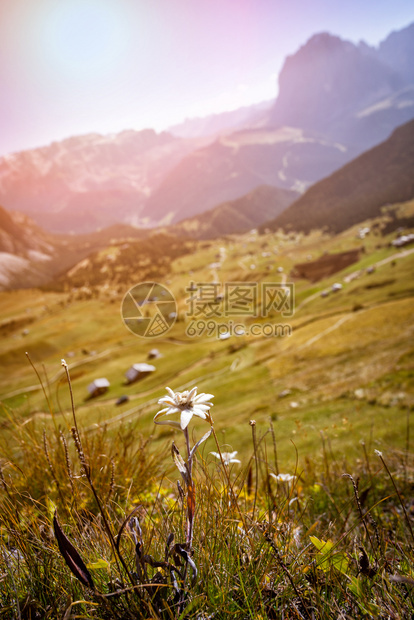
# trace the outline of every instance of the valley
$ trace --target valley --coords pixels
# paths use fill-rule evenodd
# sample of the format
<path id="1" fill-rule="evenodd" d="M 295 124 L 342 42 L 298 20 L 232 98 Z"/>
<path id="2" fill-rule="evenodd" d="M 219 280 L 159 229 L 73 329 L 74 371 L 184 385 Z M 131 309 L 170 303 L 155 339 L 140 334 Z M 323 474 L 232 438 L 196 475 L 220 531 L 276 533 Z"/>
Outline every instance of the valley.
<path id="1" fill-rule="evenodd" d="M 177 302 L 177 322 L 167 334 L 153 338 L 140 338 L 127 331 L 120 313 L 121 302 L 128 289 L 139 282 L 139 269 L 114 288 L 110 273 L 85 298 L 68 275 L 71 289 L 58 291 L 33 289 L 2 292 L 0 298 L 1 338 L 0 363 L 8 371 L 0 378 L 3 441 L 12 441 L 10 418 L 22 425 L 50 425 L 54 419 L 63 428 L 70 424 L 70 396 L 60 360 L 64 358 L 68 363 L 80 426 L 91 433 L 102 424 L 114 433 L 126 425 L 133 433 L 152 434 L 155 448 L 174 435 L 174 431 L 154 428 L 152 421 L 157 402 L 167 385 L 178 391 L 197 385 L 200 391 L 215 393 L 215 406 L 211 413 L 222 438 L 247 459 L 250 442 L 246 430 L 250 419 L 256 420 L 260 434 L 267 434 L 270 419 L 274 425 L 282 467 L 292 468 L 297 448 L 300 460 L 310 454 L 321 454 L 321 435 L 326 437 L 338 459 L 358 457 L 358 439 L 380 450 L 403 448 L 407 421 L 414 406 L 413 375 L 413 331 L 412 310 L 414 253 L 410 246 L 400 249 L 390 245 L 397 233 L 381 234 L 387 223 L 386 215 L 334 235 L 315 231 L 311 234 L 274 232 L 260 235 L 256 230 L 207 242 L 193 242 L 184 254 L 172 258 L 167 270 L 151 273 L 151 278 L 171 290 Z M 188 316 L 190 282 L 216 286 L 216 291 L 223 291 L 225 283 L 294 283 L 295 313 L 288 319 L 275 310 L 267 317 L 260 317 L 258 296 L 255 316 Z M 291 276 L 295 265 L 332 253 L 360 248 L 359 259 L 343 269 L 315 282 Z M 125 372 L 132 364 L 145 362 L 154 345 L 163 356 L 155 361 L 156 371 L 133 385 L 125 385 Z M 291 335 L 249 335 L 251 325 L 291 325 Z M 87 401 L 87 386 L 97 377 L 106 377 L 111 384 L 108 393 Z M 219 339 L 226 326 L 236 323 L 245 325 L 245 334 Z M 414 209 L 412 201 L 398 206 L 400 217 L 406 217 Z M 26 353 L 42 379 L 52 410 L 52 414 Z M 187 335 L 191 320 L 199 331 L 192 338 Z M 371 230 L 362 241 L 358 235 L 362 227 Z M 115 402 L 125 394 L 129 400 L 121 407 Z M 335 293 L 333 285 L 342 284 Z"/>
<path id="2" fill-rule="evenodd" d="M 1 61 L 3 126 L 0 174 L 0 617 L 6 620 L 99 619 L 216 620 L 413 618 L 413 566 L 414 254 L 414 23 L 404 26 L 396 8 L 352 2 L 336 8 L 325 2 L 297 7 L 285 2 L 181 3 L 81 2 L 38 3 L 5 3 Z"/>

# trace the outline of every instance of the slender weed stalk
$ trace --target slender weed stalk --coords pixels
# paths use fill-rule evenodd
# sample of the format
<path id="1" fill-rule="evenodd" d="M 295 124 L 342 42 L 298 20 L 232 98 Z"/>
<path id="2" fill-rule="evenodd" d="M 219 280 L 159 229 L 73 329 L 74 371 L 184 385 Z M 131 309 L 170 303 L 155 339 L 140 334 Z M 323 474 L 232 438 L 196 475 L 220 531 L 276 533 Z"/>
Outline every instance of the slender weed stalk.
<path id="1" fill-rule="evenodd" d="M 408 474 L 408 464 L 410 445 L 410 409 L 411 408 L 407 407 L 406 418 L 406 438 L 405 459 L 404 476 L 405 480 L 405 484 L 407 484 Z"/>
<path id="2" fill-rule="evenodd" d="M 377 551 L 372 540 L 366 521 L 366 516 L 363 511 L 360 498 L 357 484 L 354 478 L 350 474 L 346 473 L 342 476 L 348 478 L 351 480 L 353 487 L 355 499 L 358 509 L 361 521 L 363 525 L 372 550 L 375 556 L 378 562 Z"/>
<path id="3" fill-rule="evenodd" d="M 64 449 L 66 469 L 70 485 L 72 497 L 75 498 L 74 479 L 70 460 L 68 446 L 66 439 L 62 431 L 60 429 L 60 438 L 62 442 Z"/>
<path id="4" fill-rule="evenodd" d="M 375 449 L 375 452 L 381 461 L 391 481 L 394 488 L 396 494 L 399 500 L 400 505 L 404 513 L 405 519 L 411 535 L 413 541 L 414 543 L 414 534 L 409 517 L 408 516 L 406 508 L 404 502 L 398 489 L 395 483 L 394 479 L 381 452 Z"/>
<path id="5" fill-rule="evenodd" d="M 223 452 L 210 411 L 212 395 L 171 391 L 158 402 L 165 407 L 155 415 L 154 422 L 168 424 L 181 432 L 171 447 L 172 462 L 166 466 L 159 449 L 153 453 L 148 439 L 140 442 L 129 426 L 113 433 L 102 426 L 87 434 L 79 426 L 68 368 L 64 365 L 72 403 L 71 441 L 59 428 L 56 444 L 46 431 L 14 419 L 13 446 L 0 443 L 0 618 L 28 620 L 63 618 L 114 620 L 170 620 L 272 618 L 411 618 L 414 601 L 412 568 L 414 539 L 407 502 L 392 472 L 395 461 L 401 466 L 401 457 L 390 454 L 389 463 L 378 453 L 383 466 L 375 471 L 365 449 L 353 475 L 343 474 L 353 483 L 338 484 L 339 456 L 334 461 L 328 439 L 319 454 L 303 466 L 297 450 L 294 474 L 284 474 L 272 425 L 261 435 L 259 424 L 252 426 L 253 453 L 248 463 L 234 458 L 236 453 Z M 217 447 L 218 467 L 198 456 L 210 436 Z M 366 509 L 367 489 L 359 491 L 358 472 L 369 479 L 369 492 L 382 498 Z M 206 431 L 199 439 L 190 432 L 194 415 L 206 423 Z M 170 473 L 177 467 L 181 479 L 178 494 Z M 66 535 L 70 518 L 77 525 Z M 251 495 L 245 492 L 251 471 Z M 374 510 L 381 526 L 381 531 L 372 517 Z M 404 456 L 407 480 L 409 460 Z M 66 520 L 59 520 L 55 505 Z M 230 467 L 235 460 L 241 468 Z"/>
<path id="6" fill-rule="evenodd" d="M 249 423 L 252 429 L 252 436 L 254 452 L 255 468 L 255 485 L 254 500 L 252 514 L 252 520 L 254 521 L 255 517 L 258 489 L 258 457 L 257 450 L 256 427 L 256 421 L 251 419 Z"/>
<path id="7" fill-rule="evenodd" d="M 272 440 L 274 456 L 274 466 L 276 474 L 277 476 L 279 473 L 278 455 L 277 452 L 277 444 L 274 429 L 273 422 L 271 418 L 269 419 L 270 431 L 272 436 Z"/>
<path id="8" fill-rule="evenodd" d="M 252 540 L 249 533 L 249 529 L 247 525 L 245 516 L 242 512 L 238 501 L 237 496 L 234 492 L 229 473 L 224 460 L 215 430 L 212 424 L 211 430 L 216 443 L 217 448 L 226 478 L 230 495 L 238 512 L 245 532 L 251 543 L 253 544 Z"/>
<path id="9" fill-rule="evenodd" d="M 58 433 L 58 428 L 57 423 L 52 405 L 43 383 L 40 375 L 37 369 L 33 363 L 28 352 L 25 353 L 25 354 L 36 375 L 43 392 L 45 398 L 47 403 L 48 407 L 54 426 L 56 434 Z"/>
<path id="10" fill-rule="evenodd" d="M 92 480 L 90 467 L 86 460 L 79 433 L 76 415 L 72 388 L 68 366 L 64 359 L 62 363 L 66 373 L 70 394 L 74 427 L 71 429 L 75 444 L 83 471 L 90 487 L 101 515 L 105 531 L 106 531 L 110 544 L 114 552 L 114 556 L 117 563 L 120 562 L 123 567 L 126 574 L 132 585 L 134 586 L 135 584 L 126 565 L 124 560 L 115 543 L 115 539 L 107 517 L 106 511 L 103 506 L 98 493 Z"/>

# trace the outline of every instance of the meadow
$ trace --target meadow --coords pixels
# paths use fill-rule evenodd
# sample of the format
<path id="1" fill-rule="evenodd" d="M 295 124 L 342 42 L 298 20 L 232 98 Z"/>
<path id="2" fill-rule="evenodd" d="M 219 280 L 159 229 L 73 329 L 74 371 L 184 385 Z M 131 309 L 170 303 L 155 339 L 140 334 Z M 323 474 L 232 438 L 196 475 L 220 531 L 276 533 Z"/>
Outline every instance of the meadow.
<path id="1" fill-rule="evenodd" d="M 413 618 L 413 465 L 411 420 L 414 402 L 413 293 L 413 249 L 390 246 L 395 233 L 382 234 L 382 219 L 367 222 L 371 232 L 362 240 L 357 232 L 365 223 L 334 236 L 315 231 L 308 235 L 254 232 L 198 244 L 197 250 L 174 257 L 160 281 L 172 291 L 177 302 L 177 321 L 169 332 L 157 338 L 139 338 L 126 329 L 119 311 L 125 292 L 140 281 L 140 268 L 114 293 L 109 280 L 87 293 L 71 286 L 0 293 L 1 364 L 0 515 L 1 540 L 0 617 L 9 618 L 375 618 Z M 294 279 L 295 314 L 237 317 L 245 333 L 220 339 L 216 328 L 207 336 L 208 317 L 188 316 L 189 283 L 286 283 L 295 264 L 361 247 L 359 261 L 316 282 Z M 177 394 L 193 390 L 214 395 L 210 420 L 193 416 L 187 429 L 153 424 L 167 385 Z M 132 364 L 149 361 L 157 370 L 134 384 L 125 384 L 125 373 Z M 271 323 L 291 326 L 290 335 L 250 335 L 251 326 Z M 94 399 L 88 398 L 87 386 L 99 376 L 108 378 L 110 390 Z M 147 354 L 156 346 L 162 356 L 150 362 Z M 212 322 L 229 326 L 229 317 L 214 317 Z M 206 433 L 210 433 L 192 454 L 191 449 Z M 116 404 L 120 396 L 129 396 L 123 405 Z M 187 336 L 192 323 L 195 336 Z"/>

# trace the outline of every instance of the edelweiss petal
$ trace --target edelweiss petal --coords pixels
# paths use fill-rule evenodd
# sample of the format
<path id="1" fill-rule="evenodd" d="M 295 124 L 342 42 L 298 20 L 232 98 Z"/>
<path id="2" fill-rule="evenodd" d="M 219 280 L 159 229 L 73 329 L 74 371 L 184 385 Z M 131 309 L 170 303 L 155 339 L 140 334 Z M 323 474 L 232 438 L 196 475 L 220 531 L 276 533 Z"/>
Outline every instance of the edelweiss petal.
<path id="1" fill-rule="evenodd" d="M 280 473 L 277 475 L 273 473 L 270 473 L 270 477 L 271 476 L 275 479 L 280 482 L 285 482 L 289 483 L 295 480 L 296 476 L 295 475 Z"/>
<path id="2" fill-rule="evenodd" d="M 167 405 L 167 407 L 161 410 L 155 415 L 154 420 L 155 424 L 169 424 L 180 427 L 183 431 L 186 429 L 194 414 L 203 419 L 207 419 L 211 422 L 208 412 L 212 404 L 210 400 L 215 395 L 202 393 L 197 395 L 197 387 L 192 388 L 190 391 L 179 392 L 175 392 L 167 386 L 168 395 L 159 399 L 158 403 L 162 405 Z M 180 422 L 158 421 L 158 418 L 162 415 L 170 415 L 176 413 L 180 413 Z"/>
<path id="3" fill-rule="evenodd" d="M 197 394 L 197 387 L 194 387 L 188 394 L 187 398 L 189 402 L 191 399 L 195 399 L 195 398 Z M 198 397 L 203 395 L 200 395 L 196 398 L 200 398 Z"/>
<path id="4" fill-rule="evenodd" d="M 185 409 L 181 411 L 180 425 L 183 431 L 188 426 L 189 422 L 190 422 L 194 412 L 190 409 Z"/>
<path id="5" fill-rule="evenodd" d="M 166 408 L 165 408 L 161 410 L 156 414 L 154 419 L 167 412 L 170 408 L 168 407 Z"/>
<path id="6" fill-rule="evenodd" d="M 194 408 L 200 411 L 207 412 L 210 408 L 210 406 L 206 404 L 198 404 L 198 403 L 194 405 Z"/>
<path id="7" fill-rule="evenodd" d="M 214 395 L 210 394 L 206 394 L 202 393 L 195 397 L 195 402 L 199 403 L 206 402 L 210 400 L 212 398 L 214 398 Z M 210 403 L 210 406 L 212 406 L 212 403 Z"/>
<path id="8" fill-rule="evenodd" d="M 231 453 L 226 452 L 222 452 L 221 455 L 223 459 L 224 464 L 228 466 L 229 464 L 234 463 L 241 463 L 240 459 L 233 458 L 237 455 L 237 451 L 235 451 Z M 220 454 L 215 452 L 211 452 L 210 454 L 211 454 L 218 459 L 221 460 Z"/>
<path id="9" fill-rule="evenodd" d="M 180 409 L 176 408 L 168 407 L 166 408 L 161 410 L 155 415 L 154 420 L 160 416 L 163 415 L 169 415 L 180 412 Z"/>
<path id="10" fill-rule="evenodd" d="M 161 404 L 166 404 L 170 406 L 174 406 L 175 404 L 175 402 L 171 397 L 167 396 L 160 399 L 159 399 L 158 403 Z"/>

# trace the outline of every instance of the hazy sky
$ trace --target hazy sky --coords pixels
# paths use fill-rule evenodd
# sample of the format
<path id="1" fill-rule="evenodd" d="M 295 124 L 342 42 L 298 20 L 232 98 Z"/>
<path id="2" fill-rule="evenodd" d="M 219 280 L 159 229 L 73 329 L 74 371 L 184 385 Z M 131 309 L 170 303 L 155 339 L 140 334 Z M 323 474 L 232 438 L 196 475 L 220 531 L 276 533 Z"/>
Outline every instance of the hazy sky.
<path id="1" fill-rule="evenodd" d="M 362 40 L 375 46 L 390 33 L 414 22 L 414 1 L 408 0 L 0 0 L 0 154 L 46 144 L 73 135 L 92 132 L 109 133 L 131 128 L 153 127 L 158 131 L 189 117 L 200 116 L 274 98 L 277 93 L 277 76 L 287 55 L 293 53 L 315 33 L 327 31 L 354 42 Z"/>

